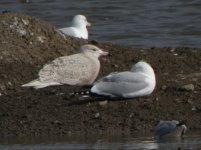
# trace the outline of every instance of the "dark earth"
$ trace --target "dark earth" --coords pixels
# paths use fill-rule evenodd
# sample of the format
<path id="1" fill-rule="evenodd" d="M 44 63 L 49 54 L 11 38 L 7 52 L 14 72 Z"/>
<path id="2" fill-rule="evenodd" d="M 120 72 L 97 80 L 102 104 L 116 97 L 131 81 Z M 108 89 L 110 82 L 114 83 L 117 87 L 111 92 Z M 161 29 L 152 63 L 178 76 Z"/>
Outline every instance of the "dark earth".
<path id="1" fill-rule="evenodd" d="M 106 133 L 110 134 L 121 133 L 128 134 L 137 133 L 142 134 L 147 133 L 151 133 L 155 123 L 159 120 L 184 120 L 189 130 L 194 129 L 201 129 L 201 49 L 195 48 L 180 47 L 176 48 L 169 47 L 165 48 L 157 48 L 153 47 L 149 49 L 125 47 L 109 43 L 101 43 L 97 41 L 90 41 L 65 37 L 57 32 L 54 26 L 48 23 L 27 15 L 15 13 L 1 13 L 0 18 L 0 95 L 0 137 L 17 136 L 44 136 L 67 135 L 75 133 L 87 134 L 100 133 Z M 84 101 L 80 100 L 80 96 L 71 96 L 71 92 L 87 91 L 88 87 L 77 87 L 68 85 L 49 87 L 37 90 L 30 88 L 22 88 L 21 85 L 30 81 L 38 77 L 38 73 L 44 64 L 60 56 L 68 55 L 78 53 L 78 48 L 82 45 L 87 43 L 92 43 L 105 50 L 110 52 L 113 56 L 104 57 L 100 58 L 101 64 L 101 68 L 100 73 L 97 79 L 112 72 L 130 70 L 132 65 L 140 60 L 144 60 L 151 64 L 155 71 L 157 83 L 155 90 L 150 96 L 126 100 L 116 99 L 110 100 L 106 98 L 93 96 L 90 100 Z"/>

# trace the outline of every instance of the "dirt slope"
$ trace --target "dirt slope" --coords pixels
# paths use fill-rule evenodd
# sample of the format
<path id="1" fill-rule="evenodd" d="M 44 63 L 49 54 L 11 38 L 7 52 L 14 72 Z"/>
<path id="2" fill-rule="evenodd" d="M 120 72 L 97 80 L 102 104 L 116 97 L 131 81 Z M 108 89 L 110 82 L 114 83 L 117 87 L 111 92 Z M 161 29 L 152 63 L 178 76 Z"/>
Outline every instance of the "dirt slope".
<path id="1" fill-rule="evenodd" d="M 165 119 L 166 120 L 185 120 L 189 129 L 201 129 L 201 49 L 193 48 L 153 48 L 144 50 L 140 48 L 129 48 L 107 43 L 95 43 L 100 47 L 110 52 L 113 56 L 101 58 L 101 71 L 98 78 L 111 72 L 129 70 L 133 63 L 143 59 L 150 63 L 153 67 L 155 71 L 157 80 L 157 86 L 153 94 L 148 97 L 137 98 L 130 100 L 108 100 L 104 98 L 99 98 L 99 102 L 95 96 L 90 102 L 79 103 L 79 97 L 70 97 L 69 94 L 75 91 L 86 90 L 86 88 L 65 86 L 50 87 L 39 90 L 21 88 L 21 85 L 36 78 L 38 72 L 44 64 L 52 60 L 57 57 L 77 53 L 80 45 L 89 42 L 68 37 L 64 37 L 57 32 L 53 26 L 47 23 L 30 16 L 14 13 L 7 13 L 0 15 L 0 76 L 0 136 L 24 136 L 47 135 L 61 135 L 73 133 L 100 133 L 104 132 L 111 133 L 139 133 L 150 132 L 157 120 Z M 182 86 L 187 85 L 187 87 Z"/>

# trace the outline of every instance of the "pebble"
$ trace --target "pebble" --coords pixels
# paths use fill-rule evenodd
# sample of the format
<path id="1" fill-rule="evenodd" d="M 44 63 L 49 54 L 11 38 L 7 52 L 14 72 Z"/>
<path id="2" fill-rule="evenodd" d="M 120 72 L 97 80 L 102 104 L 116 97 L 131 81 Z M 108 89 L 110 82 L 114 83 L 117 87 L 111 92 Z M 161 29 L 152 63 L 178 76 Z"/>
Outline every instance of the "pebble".
<path id="1" fill-rule="evenodd" d="M 94 117 L 97 118 L 101 117 L 100 116 L 100 113 L 96 113 Z"/>
<path id="2" fill-rule="evenodd" d="M 100 101 L 99 104 L 101 106 L 107 105 L 108 104 L 108 100 L 103 100 L 105 101 Z"/>
<path id="3" fill-rule="evenodd" d="M 173 48 L 169 51 L 171 52 L 175 52 L 175 48 Z"/>
<path id="4" fill-rule="evenodd" d="M 60 121 L 56 120 L 52 123 L 59 125 L 63 125 L 62 124 Z"/>
<path id="5" fill-rule="evenodd" d="M 37 37 L 37 38 L 39 42 L 44 43 L 44 38 L 40 36 Z"/>
<path id="6" fill-rule="evenodd" d="M 192 84 L 186 84 L 188 85 L 184 85 L 179 89 L 183 90 L 188 91 L 194 91 L 194 85 Z"/>
<path id="7" fill-rule="evenodd" d="M 18 34 L 21 36 L 25 36 L 27 33 L 25 29 L 17 29 Z"/>
<path id="8" fill-rule="evenodd" d="M 113 64 L 111 65 L 115 68 L 116 68 L 120 67 L 116 64 Z"/>
<path id="9" fill-rule="evenodd" d="M 192 104 L 193 104 L 193 102 L 190 98 L 189 100 L 188 98 L 187 103 Z"/>
<path id="10" fill-rule="evenodd" d="M 12 86 L 12 84 L 9 80 L 7 84 L 10 86 Z"/>
<path id="11" fill-rule="evenodd" d="M 195 106 L 193 106 L 192 109 L 192 111 L 196 111 L 197 110 Z"/>
<path id="12" fill-rule="evenodd" d="M 29 21 L 24 19 L 22 19 L 22 21 L 24 25 L 28 25 L 29 23 Z"/>
<path id="13" fill-rule="evenodd" d="M 82 101 L 90 100 L 92 98 L 88 95 L 84 95 L 78 98 L 81 102 Z"/>
<path id="14" fill-rule="evenodd" d="M 161 88 L 162 90 L 166 90 L 167 88 L 166 84 L 165 86 L 164 84 Z"/>

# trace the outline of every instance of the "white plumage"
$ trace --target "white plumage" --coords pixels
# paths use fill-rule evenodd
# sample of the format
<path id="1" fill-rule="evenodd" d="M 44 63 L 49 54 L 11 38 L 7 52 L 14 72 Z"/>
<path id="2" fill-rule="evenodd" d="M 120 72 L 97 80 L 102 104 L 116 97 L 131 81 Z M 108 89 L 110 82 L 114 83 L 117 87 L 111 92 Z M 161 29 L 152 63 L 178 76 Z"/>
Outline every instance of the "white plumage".
<path id="1" fill-rule="evenodd" d="M 131 71 L 120 72 L 112 73 L 104 77 L 97 81 L 91 89 L 91 92 L 100 95 L 112 97 L 130 98 L 148 95 L 152 93 L 155 87 L 156 83 L 155 76 L 154 72 L 152 68 L 148 63 L 141 61 L 132 66 Z"/>
<path id="2" fill-rule="evenodd" d="M 70 27 L 60 28 L 59 31 L 66 35 L 78 38 L 87 39 L 88 39 L 88 33 L 87 26 L 91 26 L 91 25 L 87 20 L 85 16 L 81 15 L 78 15 L 74 16 L 74 17 L 72 21 L 72 26 Z"/>

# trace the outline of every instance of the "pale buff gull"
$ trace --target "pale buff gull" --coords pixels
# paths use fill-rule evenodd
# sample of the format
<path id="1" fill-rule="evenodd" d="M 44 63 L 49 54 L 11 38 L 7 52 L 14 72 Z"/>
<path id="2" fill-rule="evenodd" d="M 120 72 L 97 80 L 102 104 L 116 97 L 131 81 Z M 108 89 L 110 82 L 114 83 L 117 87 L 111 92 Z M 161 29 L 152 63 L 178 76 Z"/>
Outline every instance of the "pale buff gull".
<path id="1" fill-rule="evenodd" d="M 22 87 L 26 87 L 43 88 L 48 86 L 57 85 L 64 85 L 62 84 L 75 85 L 81 86 L 86 85 L 91 85 L 95 80 L 99 72 L 100 68 L 99 56 L 104 55 L 108 55 L 108 52 L 104 52 L 99 48 L 93 45 L 88 44 L 86 45 L 81 46 L 80 50 L 81 52 L 73 55 L 60 57 L 45 65 L 44 66 L 39 72 L 39 78 L 30 82 L 26 84 L 22 85 Z"/>

